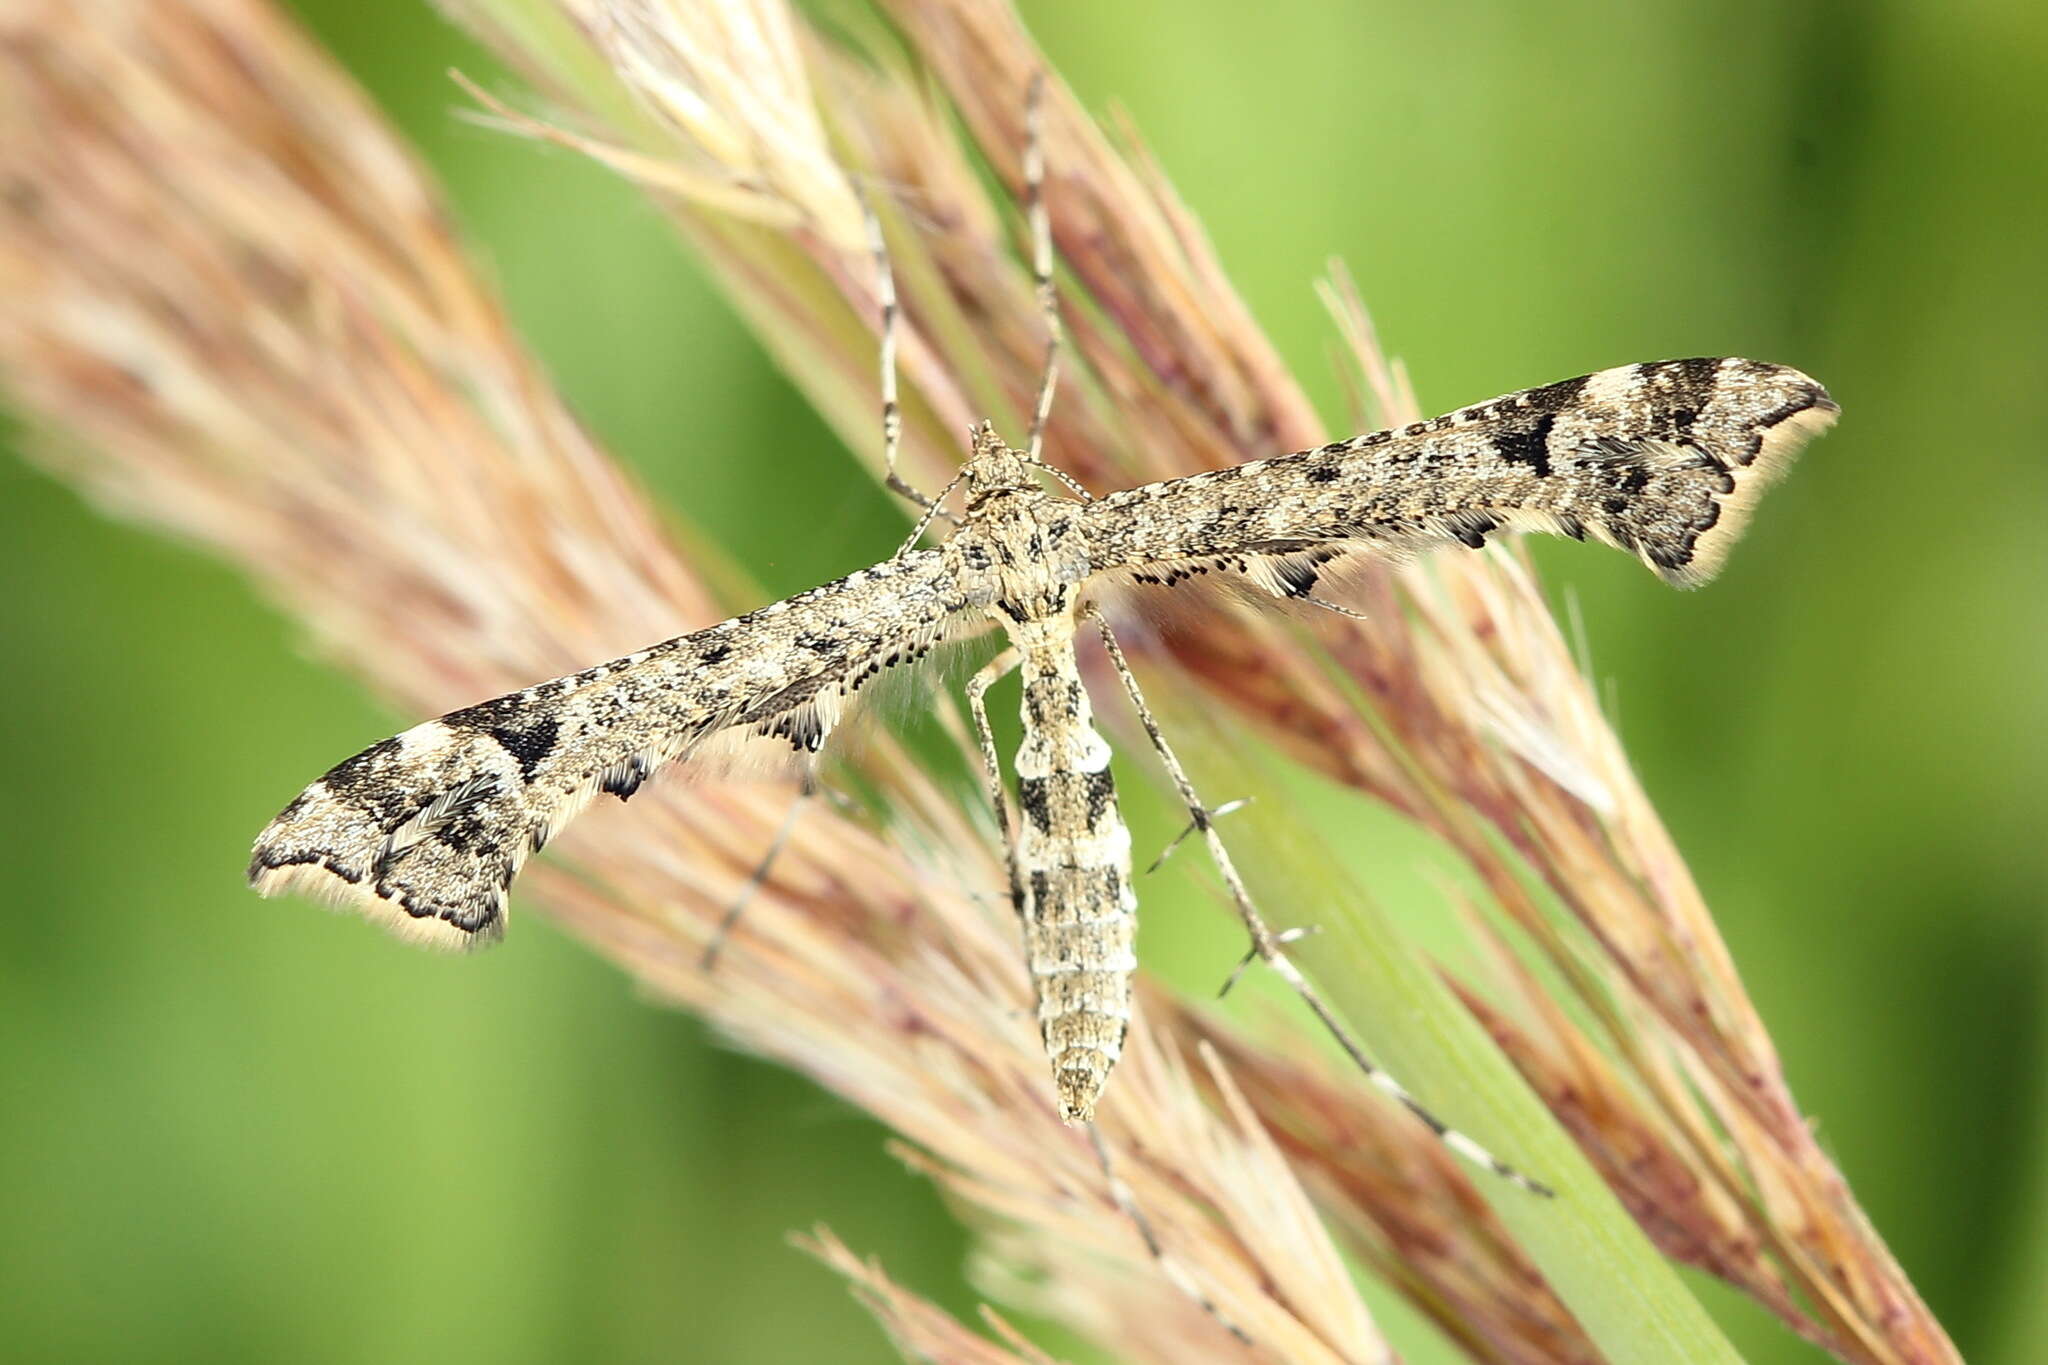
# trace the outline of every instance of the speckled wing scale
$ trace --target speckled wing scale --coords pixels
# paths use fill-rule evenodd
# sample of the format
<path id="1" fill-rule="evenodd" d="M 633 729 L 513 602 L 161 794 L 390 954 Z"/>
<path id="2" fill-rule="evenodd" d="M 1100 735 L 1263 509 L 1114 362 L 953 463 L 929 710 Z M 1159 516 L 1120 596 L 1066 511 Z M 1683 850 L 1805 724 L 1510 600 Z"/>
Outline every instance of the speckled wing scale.
<path id="1" fill-rule="evenodd" d="M 1739 359 L 1689 359 L 1623 367 L 1514 394 L 1407 427 L 1093 498 L 1039 456 L 1054 389 L 1059 334 L 1035 85 L 1027 107 L 1026 202 L 1048 349 L 1026 450 L 1011 449 L 984 422 L 960 475 L 966 512 L 936 548 L 914 548 L 944 500 L 923 497 L 896 475 L 895 295 L 874 214 L 886 480 L 925 509 L 905 548 L 872 569 L 647 650 L 423 723 L 340 764 L 298 797 L 259 835 L 249 875 L 262 894 L 294 889 L 357 906 L 414 939 L 454 947 L 501 934 L 508 888 L 523 862 L 599 792 L 627 799 L 664 763 L 715 773 L 767 752 L 801 758 L 817 751 L 859 689 L 885 668 L 915 661 L 945 636 L 999 625 L 1010 644 L 966 685 L 1025 945 L 1061 1116 L 1088 1122 L 1122 1048 L 1130 1017 L 1135 922 L 1128 835 L 1073 652 L 1083 623 L 1096 627 L 1149 739 L 1189 811 L 1260 958 L 1306 1001 L 1370 1082 L 1407 1107 L 1456 1150 L 1531 1190 L 1546 1191 L 1435 1117 L 1371 1060 L 1294 966 L 1254 905 L 1186 774 L 1156 723 L 1097 603 L 1112 592 L 1214 575 L 1324 606 L 1319 587 L 1345 564 L 1404 556 L 1437 546 L 1481 547 L 1496 532 L 1540 531 L 1605 542 L 1635 554 L 1673 585 L 1695 586 L 1716 572 L 1760 492 L 1837 412 L 1823 388 L 1796 370 Z M 1015 761 L 1019 814 L 1013 830 L 984 693 L 1011 670 L 1022 673 L 1022 739 Z M 1040 474 L 1065 482 L 1072 499 L 1046 490 Z"/>
<path id="2" fill-rule="evenodd" d="M 1170 584 L 1200 573 L 1236 574 L 1279 596 L 1307 597 L 1333 564 L 1352 552 L 1398 557 L 1444 543 L 1478 547 L 1497 531 L 1538 531 L 1599 540 L 1634 553 L 1674 586 L 1693 587 L 1716 573 L 1759 495 L 1804 441 L 1827 426 L 1838 411 L 1821 386 L 1794 369 L 1737 359 L 1688 359 L 1616 368 L 1514 394 L 1397 430 L 1375 432 L 1311 450 L 1113 493 L 1090 506 L 1088 531 L 1096 569 L 1145 584 Z"/>
<path id="3" fill-rule="evenodd" d="M 507 888 L 525 860 L 600 792 L 628 799 L 660 765 L 680 759 L 711 772 L 745 766 L 751 758 L 816 752 L 851 697 L 881 670 L 919 659 L 960 615 L 986 605 L 960 593 L 938 550 L 916 550 L 818 589 L 595 667 L 427 721 L 338 765 L 280 812 L 257 840 L 249 877 L 263 895 L 291 889 L 358 906 L 408 937 L 448 947 L 489 940 L 502 933 Z"/>

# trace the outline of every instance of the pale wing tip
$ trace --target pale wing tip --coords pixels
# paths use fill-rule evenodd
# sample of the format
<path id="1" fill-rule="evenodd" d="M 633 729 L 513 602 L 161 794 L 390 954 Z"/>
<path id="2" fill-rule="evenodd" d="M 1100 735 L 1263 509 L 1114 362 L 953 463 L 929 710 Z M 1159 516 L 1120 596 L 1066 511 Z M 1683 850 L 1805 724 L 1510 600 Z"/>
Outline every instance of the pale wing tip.
<path id="1" fill-rule="evenodd" d="M 249 884 L 265 899 L 291 892 L 330 906 L 352 909 L 406 942 L 442 951 L 467 951 L 497 942 L 503 935 L 504 917 L 502 903 L 490 911 L 479 926 L 471 929 L 442 914 L 427 910 L 416 913 L 395 897 L 380 893 L 368 879 L 347 877 L 322 858 L 277 861 L 259 843 L 248 871 Z"/>
<path id="2" fill-rule="evenodd" d="M 1822 385 L 1800 372 L 1786 368 L 1781 373 L 1790 395 L 1780 408 L 1766 415 L 1758 425 L 1756 451 L 1747 463 L 1727 471 L 1734 476 L 1734 488 L 1716 501 L 1717 515 L 1714 524 L 1697 535 L 1686 562 L 1671 567 L 1652 565 L 1667 582 L 1684 590 L 1701 586 L 1718 574 L 1747 525 L 1762 494 L 1782 478 L 1803 446 L 1835 424 L 1841 408 Z"/>

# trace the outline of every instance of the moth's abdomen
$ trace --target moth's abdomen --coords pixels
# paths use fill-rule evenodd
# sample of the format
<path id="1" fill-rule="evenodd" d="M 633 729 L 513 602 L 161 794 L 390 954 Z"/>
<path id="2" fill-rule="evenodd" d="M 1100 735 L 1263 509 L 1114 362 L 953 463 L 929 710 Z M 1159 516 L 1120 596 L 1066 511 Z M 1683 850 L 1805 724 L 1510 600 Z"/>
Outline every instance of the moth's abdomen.
<path id="1" fill-rule="evenodd" d="M 1023 651 L 1023 734 L 1016 761 L 1021 812 L 1017 844 L 1025 939 L 1040 1021 L 1064 1120 L 1087 1122 L 1122 1048 L 1131 1013 L 1131 980 L 1134 970 L 1135 898 L 1130 885 L 1130 837 L 1118 811 L 1106 742 L 1096 733 L 1068 639 L 1053 647 Z"/>

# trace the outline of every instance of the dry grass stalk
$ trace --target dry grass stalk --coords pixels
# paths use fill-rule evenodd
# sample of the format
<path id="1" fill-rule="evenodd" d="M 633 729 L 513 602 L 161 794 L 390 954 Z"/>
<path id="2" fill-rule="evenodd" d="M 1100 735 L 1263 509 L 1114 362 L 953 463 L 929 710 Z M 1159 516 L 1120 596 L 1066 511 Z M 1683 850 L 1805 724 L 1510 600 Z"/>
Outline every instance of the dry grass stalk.
<path id="1" fill-rule="evenodd" d="M 896 1285 L 875 1261 L 861 1259 L 828 1231 L 821 1228 L 797 1242 L 845 1277 L 906 1358 L 943 1361 L 951 1365 L 1054 1365 L 1054 1358 L 1038 1350 L 992 1311 L 983 1310 L 991 1328 L 1003 1336 L 1014 1350 L 1006 1350 L 970 1330 L 918 1296 Z"/>
<path id="2" fill-rule="evenodd" d="M 52 461 L 112 504 L 200 539 L 244 565 L 348 663 L 409 710 L 429 714 L 724 615 L 625 481 L 564 414 L 464 266 L 436 199 L 357 94 L 256 0 L 17 4 L 1 22 L 0 364 Z M 1435 830 L 1576 998 L 1561 1009 L 1504 950 L 1493 1004 L 1468 984 L 1470 1003 L 1666 1252 L 1729 1279 L 1847 1361 L 1936 1362 L 1956 1356 L 1812 1139 L 1702 903 L 1517 557 L 1492 552 L 1370 578 L 1360 591 L 1373 624 L 1250 617 L 1137 641 L 1154 668 L 1226 700 L 1288 752 Z M 886 834 L 826 813 L 807 821 L 717 978 L 696 971 L 696 953 L 781 816 L 781 789 L 655 786 L 630 813 L 593 812 L 528 883 L 561 918 L 639 977 L 888 1121 L 989 1230 L 986 1275 L 1038 1274 L 1034 1302 L 1133 1359 L 1251 1358 L 1149 1262 L 1082 1142 L 1052 1118 L 1010 925 L 977 894 L 997 885 L 987 832 L 942 785 L 879 741 L 859 760 L 893 804 Z M 937 0 L 884 3 L 911 53 L 858 62 L 767 2 L 446 0 L 551 100 L 548 125 L 499 109 L 513 124 L 580 147 L 647 185 L 855 450 L 875 450 L 871 277 L 843 164 L 855 166 L 887 218 L 906 307 L 906 471 L 933 486 L 958 464 L 957 431 L 983 414 L 1018 432 L 1040 343 L 1007 209 L 989 204 L 971 163 L 900 68 L 914 58 L 933 72 L 1001 181 L 1018 185 L 1023 85 L 1042 62 L 1004 5 Z M 1288 1060 L 1152 992 L 1106 1128 L 1121 1169 L 1182 1274 L 1265 1349 L 1287 1359 L 1373 1360 L 1385 1351 L 1308 1205 L 1484 1360 L 1595 1360 L 1595 1348 L 1458 1170 L 1410 1121 L 1314 1063 Z M 1100 487 L 1312 445 L 1325 434 L 1159 175 L 1119 158 L 1057 84 L 1048 113 L 1052 211 L 1086 383 L 1069 384 L 1049 437 L 1050 458 Z M 941 1359 L 1011 1359 L 932 1314 L 822 1240 L 907 1348 Z M 1333 295 L 1383 419 L 1403 420 L 1410 401 L 1341 289 Z"/>
<path id="3" fill-rule="evenodd" d="M 50 7 L 8 20 L 0 45 L 8 102 L 1 151 L 0 277 L 13 300 L 0 331 L 0 355 L 19 406 L 45 433 L 38 452 L 112 506 L 196 538 L 246 566 L 336 652 L 407 709 L 432 710 L 722 615 L 633 490 L 562 411 L 464 268 L 435 198 L 355 93 L 270 12 L 244 0 Z M 567 837 L 570 862 L 535 869 L 538 898 L 647 983 L 713 1018 L 748 1045 L 803 1069 L 892 1124 L 1038 1256 L 1075 1316 L 1117 1322 L 1133 1358 L 1169 1358 L 1193 1339 L 1218 1360 L 1241 1348 L 1157 1274 L 1106 1190 L 1087 1142 L 1053 1117 L 1008 919 L 983 894 L 998 884 L 987 831 L 960 814 L 961 802 L 879 742 L 867 751 L 868 772 L 893 798 L 898 828 L 882 834 L 819 811 L 751 912 L 746 947 L 707 978 L 697 956 L 782 814 L 787 788 L 655 786 L 624 820 L 600 812 Z M 1201 1201 L 1253 1207 L 1285 1179 L 1238 1126 L 1193 1104 L 1190 1086 L 1154 1056 L 1133 1058 L 1125 1078 L 1197 1122 L 1175 1140 L 1205 1139 L 1169 1177 L 1132 1173 L 1162 1238 L 1215 1244 L 1193 1273 L 1261 1340 L 1296 1342 L 1300 1359 L 1353 1359 L 1372 1332 L 1318 1227 L 1273 1257 L 1235 1247 Z M 1343 1343 L 1327 1342 L 1267 1285 L 1317 1284 L 1312 1320 L 1342 1325 Z M 1153 1349 L 1147 1318 L 1111 1296 L 1131 1284 L 1161 1306 Z"/>

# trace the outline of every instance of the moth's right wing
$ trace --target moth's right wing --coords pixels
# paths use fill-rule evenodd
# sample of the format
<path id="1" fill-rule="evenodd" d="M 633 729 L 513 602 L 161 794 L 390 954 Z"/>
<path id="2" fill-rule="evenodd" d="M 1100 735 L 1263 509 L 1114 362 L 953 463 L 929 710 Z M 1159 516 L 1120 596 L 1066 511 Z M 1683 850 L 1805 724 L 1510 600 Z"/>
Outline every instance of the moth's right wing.
<path id="1" fill-rule="evenodd" d="M 817 750 L 849 697 L 885 669 L 919 658 L 945 635 L 954 616 L 978 604 L 961 600 L 937 550 L 921 550 L 692 634 L 420 724 L 341 763 L 295 798 L 259 835 L 248 873 L 264 896 L 292 890 L 351 905 L 413 939 L 459 947 L 501 934 L 507 889 L 523 862 L 600 791 L 628 798 L 659 765 L 672 760 L 714 759 L 744 743 L 781 742 L 800 752 Z"/>
<path id="2" fill-rule="evenodd" d="M 1337 560 L 1405 556 L 1439 545 L 1479 546 L 1494 531 L 1539 531 L 1599 540 L 1633 553 L 1675 586 L 1695 586 L 1716 572 L 1762 490 L 1783 471 L 1802 444 L 1831 424 L 1839 410 L 1821 385 L 1793 368 L 1733 358 L 1694 358 L 1621 367 L 1516 393 L 1397 430 L 1375 432 L 1315 449 L 1111 493 L 1082 510 L 1095 571 L 1112 580 L 1170 584 L 1201 573 L 1241 577 L 1278 596 L 1306 597 Z"/>

